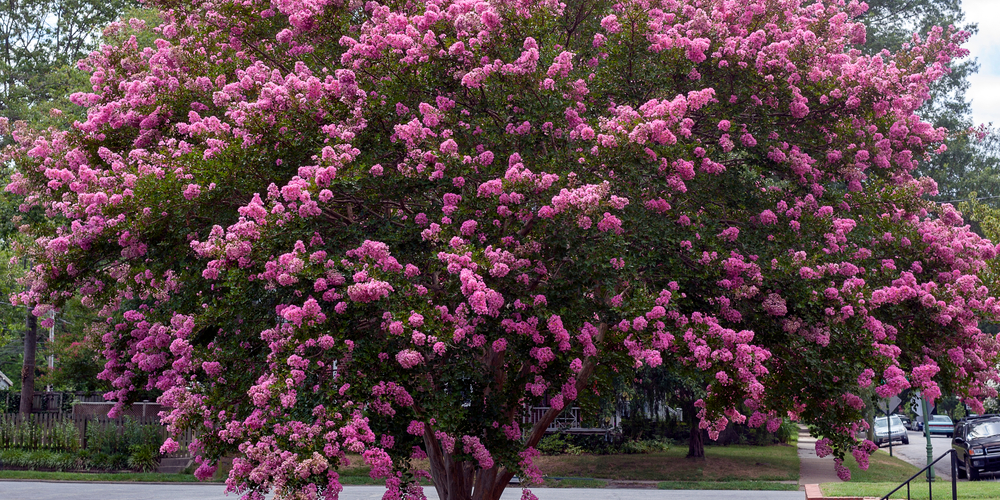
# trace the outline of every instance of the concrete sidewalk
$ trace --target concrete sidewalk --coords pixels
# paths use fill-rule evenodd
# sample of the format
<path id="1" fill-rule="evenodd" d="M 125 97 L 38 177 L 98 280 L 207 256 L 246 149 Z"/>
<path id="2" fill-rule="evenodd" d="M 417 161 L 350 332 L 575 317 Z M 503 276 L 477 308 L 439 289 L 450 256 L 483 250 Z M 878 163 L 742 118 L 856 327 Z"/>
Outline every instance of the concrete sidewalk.
<path id="1" fill-rule="evenodd" d="M 843 482 L 837 475 L 834 468 L 834 460 L 832 456 L 820 458 L 815 454 L 815 444 L 817 439 L 811 436 L 806 428 L 800 426 L 798 438 L 798 455 L 800 459 L 800 476 L 799 483 L 802 487 L 808 484 L 818 484 L 830 482 Z"/>

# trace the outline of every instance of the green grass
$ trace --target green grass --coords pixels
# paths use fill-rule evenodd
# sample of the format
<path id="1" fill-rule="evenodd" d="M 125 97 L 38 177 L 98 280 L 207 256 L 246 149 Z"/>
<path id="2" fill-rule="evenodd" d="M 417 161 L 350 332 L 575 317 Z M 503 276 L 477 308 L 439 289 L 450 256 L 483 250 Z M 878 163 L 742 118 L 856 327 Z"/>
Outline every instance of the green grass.
<path id="1" fill-rule="evenodd" d="M 377 480 L 373 479 L 368 476 L 340 476 L 339 480 L 341 484 L 346 485 L 383 485 L 385 484 L 384 480 Z"/>
<path id="2" fill-rule="evenodd" d="M 843 483 L 825 483 L 821 485 L 824 496 L 858 496 L 881 497 L 895 488 L 899 483 L 886 482 L 882 483 L 856 483 L 852 481 Z M 1000 483 L 994 482 L 958 482 L 958 498 L 965 499 L 993 499 L 1000 498 Z M 925 500 L 929 498 L 927 481 L 915 480 L 911 483 L 911 499 L 916 500 Z M 933 486 L 934 498 L 951 498 L 951 481 L 936 481 Z M 894 499 L 907 497 L 905 488 L 897 492 L 890 497 Z"/>
<path id="3" fill-rule="evenodd" d="M 23 479 L 46 480 L 85 481 L 145 482 L 200 482 L 191 474 L 131 473 L 82 473 L 0 470 L 0 479 Z M 208 482 L 220 481 L 214 479 Z"/>
<path id="4" fill-rule="evenodd" d="M 770 481 L 799 480 L 799 461 L 795 445 L 757 446 L 728 446 L 705 446 L 706 460 L 694 460 L 685 458 L 687 447 L 679 446 L 664 452 L 628 455 L 578 455 L 543 456 L 534 460 L 542 472 L 550 476 L 622 480 L 731 482 L 736 481 Z"/>
<path id="5" fill-rule="evenodd" d="M 879 450 L 870 457 L 870 465 L 868 471 L 861 471 L 851 454 L 846 457 L 844 463 L 852 472 L 852 481 L 841 483 L 825 483 L 820 485 L 825 496 L 860 496 L 881 497 L 886 494 L 918 472 L 919 468 L 894 457 L 889 457 L 885 450 Z M 991 499 L 1000 498 L 1000 483 L 990 482 L 963 483 L 958 483 L 958 497 L 964 499 Z M 927 481 L 919 478 L 911 482 L 911 498 L 916 500 L 929 498 Z M 934 496 L 940 498 L 950 498 L 951 482 L 938 481 L 934 483 Z M 905 488 L 895 494 L 892 498 L 907 498 Z"/>
<path id="6" fill-rule="evenodd" d="M 544 482 L 543 487 L 554 488 L 602 488 L 606 487 L 608 482 L 604 480 L 588 478 L 558 478 L 560 479 L 547 478 Z"/>
<path id="7" fill-rule="evenodd" d="M 894 457 L 890 457 L 886 451 L 878 450 L 869 457 L 869 467 L 867 471 L 862 471 L 851 454 L 847 454 L 843 463 L 851 472 L 851 482 L 866 483 L 894 482 L 898 485 L 917 473 L 921 469 Z"/>
<path id="8" fill-rule="evenodd" d="M 608 480 L 631 481 L 659 481 L 658 486 L 665 489 L 797 489 L 794 485 L 776 484 L 769 481 L 797 481 L 799 474 L 799 462 L 795 445 L 758 446 L 705 446 L 706 460 L 686 459 L 687 446 L 679 446 L 664 452 L 621 455 L 567 455 L 538 457 L 535 462 L 549 478 L 544 485 L 550 487 L 606 487 Z M 197 482 L 192 474 L 123 473 L 80 473 L 25 471 L 0 471 L 0 479 L 20 479 L 86 481 L 159 482 Z M 370 479 L 369 469 L 359 457 L 351 457 L 351 466 L 340 468 L 340 481 L 346 485 L 382 485 L 383 481 Z M 229 467 L 227 462 L 217 472 L 212 481 L 223 480 Z M 416 467 L 426 468 L 426 464 L 415 462 Z"/>
<path id="9" fill-rule="evenodd" d="M 759 481 L 740 481 L 720 482 L 698 481 L 668 481 L 657 483 L 657 489 L 678 490 L 760 490 L 783 491 L 797 491 L 800 487 L 796 484 L 790 484 L 777 482 Z"/>

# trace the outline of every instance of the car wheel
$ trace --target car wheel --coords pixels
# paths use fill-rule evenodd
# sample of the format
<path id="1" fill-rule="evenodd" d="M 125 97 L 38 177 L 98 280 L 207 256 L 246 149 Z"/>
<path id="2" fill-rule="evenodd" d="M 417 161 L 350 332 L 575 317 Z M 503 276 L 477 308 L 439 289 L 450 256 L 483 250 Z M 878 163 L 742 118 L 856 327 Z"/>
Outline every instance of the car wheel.
<path id="1" fill-rule="evenodd" d="M 908 436 L 904 436 L 902 439 L 902 444 L 907 445 L 909 444 L 909 441 Z"/>
<path id="2" fill-rule="evenodd" d="M 965 462 L 965 469 L 966 467 L 968 477 L 970 481 L 979 481 L 979 472 L 976 468 L 971 466 L 971 463 L 968 457 L 966 457 Z"/>

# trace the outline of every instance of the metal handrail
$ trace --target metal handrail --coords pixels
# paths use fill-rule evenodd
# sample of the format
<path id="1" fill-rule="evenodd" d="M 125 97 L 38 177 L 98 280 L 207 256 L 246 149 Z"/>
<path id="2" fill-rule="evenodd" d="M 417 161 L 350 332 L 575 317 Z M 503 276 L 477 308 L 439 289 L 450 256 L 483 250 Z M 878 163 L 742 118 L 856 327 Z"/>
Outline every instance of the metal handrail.
<path id="1" fill-rule="evenodd" d="M 910 482 L 922 474 L 927 471 L 943 458 L 950 455 L 951 459 L 951 473 L 952 495 L 952 500 L 957 500 L 957 452 L 953 449 L 946 452 L 911 477 L 906 481 L 884 496 L 879 500 L 888 500 L 891 495 L 906 485 L 907 491 L 907 499 L 911 499 L 910 490 Z M 929 500 L 933 500 L 933 484 L 928 473 Z"/>

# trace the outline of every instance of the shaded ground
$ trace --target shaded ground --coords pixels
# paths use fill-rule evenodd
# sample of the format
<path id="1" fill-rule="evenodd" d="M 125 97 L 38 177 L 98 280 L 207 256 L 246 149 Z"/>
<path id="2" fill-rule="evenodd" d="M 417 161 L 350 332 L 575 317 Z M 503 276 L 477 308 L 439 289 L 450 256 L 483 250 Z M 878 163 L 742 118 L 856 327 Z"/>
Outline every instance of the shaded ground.
<path id="1" fill-rule="evenodd" d="M 705 448 L 706 460 L 694 460 L 685 458 L 688 448 L 681 446 L 664 452 L 629 455 L 587 455 L 571 456 L 567 455 L 538 457 L 535 461 L 545 475 L 559 477 L 574 477 L 650 481 L 734 481 L 745 480 L 768 481 L 796 481 L 799 474 L 799 460 L 794 446 L 784 445 L 763 447 L 735 446 L 709 446 Z"/>

